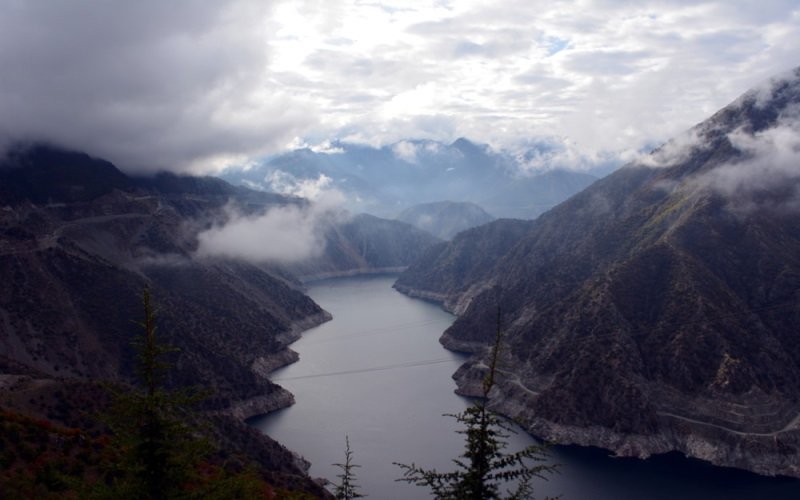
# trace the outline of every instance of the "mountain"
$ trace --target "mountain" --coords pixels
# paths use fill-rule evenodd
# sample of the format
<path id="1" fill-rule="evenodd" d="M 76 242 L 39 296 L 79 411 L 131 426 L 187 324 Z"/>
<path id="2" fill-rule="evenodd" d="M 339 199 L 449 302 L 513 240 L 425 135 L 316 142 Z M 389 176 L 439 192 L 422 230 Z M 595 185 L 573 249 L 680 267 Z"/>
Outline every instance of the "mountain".
<path id="1" fill-rule="evenodd" d="M 533 218 L 596 180 L 595 176 L 575 171 L 554 169 L 549 171 L 528 173 L 520 159 L 462 138 L 450 144 L 424 140 L 407 140 L 379 148 L 339 142 L 333 143 L 327 151 L 316 151 L 306 148 L 293 151 L 267 160 L 261 164 L 247 169 L 229 169 L 221 177 L 232 183 L 269 191 L 298 193 L 310 185 L 323 184 L 346 194 L 351 212 L 366 212 L 388 218 L 404 209 L 417 204 L 451 200 L 477 203 L 493 214 L 504 217 Z"/>
<path id="2" fill-rule="evenodd" d="M 369 273 L 395 273 L 401 271 L 418 258 L 430 247 L 442 241 L 427 232 L 400 221 L 383 219 L 367 214 L 360 214 L 335 223 L 327 224 L 324 231 L 325 251 L 322 256 L 286 266 L 290 272 L 305 281 Z"/>
<path id="3" fill-rule="evenodd" d="M 200 384 L 211 393 L 202 406 L 233 457 L 244 453 L 263 464 L 273 464 L 274 482 L 321 494 L 322 488 L 309 480 L 290 452 L 266 437 L 253 437 L 242 419 L 292 404 L 293 396 L 267 378 L 268 372 L 298 358 L 287 346 L 304 330 L 331 318 L 303 292 L 302 283 L 286 263 L 256 263 L 224 257 L 198 256 L 198 234 L 224 223 L 233 211 L 255 217 L 275 209 L 307 206 L 304 200 L 235 187 L 219 179 L 162 174 L 144 178 L 129 177 L 107 162 L 81 153 L 45 146 L 14 148 L 0 164 L 0 290 L 0 391 L 3 408 L 68 426 L 77 425 L 85 399 L 101 400 L 98 381 L 132 381 L 135 362 L 131 341 L 140 329 L 142 290 L 148 286 L 158 309 L 159 338 L 179 351 L 171 355 L 167 386 L 184 387 Z M 326 226 L 331 236 L 320 257 L 305 264 L 314 271 L 355 272 L 402 267 L 437 239 L 404 223 L 362 216 Z M 70 394 L 83 394 L 77 401 L 70 400 Z"/>
<path id="4" fill-rule="evenodd" d="M 400 213 L 395 219 L 412 225 L 418 228 L 429 232 L 442 239 L 449 240 L 458 233 L 464 230 L 481 225 L 494 220 L 494 217 L 489 214 L 476 204 L 467 202 L 457 202 L 443 201 L 412 206 Z"/>
<path id="5" fill-rule="evenodd" d="M 526 225 L 498 221 L 457 235 L 452 242 L 433 247 L 398 279 L 396 288 L 407 293 L 438 300 L 460 317 L 441 339 L 448 348 L 474 353 L 456 375 L 462 394 L 478 393 L 486 346 L 494 338 L 498 309 L 501 313 L 505 345 L 503 377 L 491 398 L 491 406 L 523 424 L 533 434 L 559 443 L 601 446 L 622 455 L 642 457 L 674 450 L 718 464 L 748 469 L 763 474 L 800 475 L 800 342 L 800 216 L 799 130 L 800 73 L 800 68 L 748 93 L 680 137 L 601 180 Z"/>

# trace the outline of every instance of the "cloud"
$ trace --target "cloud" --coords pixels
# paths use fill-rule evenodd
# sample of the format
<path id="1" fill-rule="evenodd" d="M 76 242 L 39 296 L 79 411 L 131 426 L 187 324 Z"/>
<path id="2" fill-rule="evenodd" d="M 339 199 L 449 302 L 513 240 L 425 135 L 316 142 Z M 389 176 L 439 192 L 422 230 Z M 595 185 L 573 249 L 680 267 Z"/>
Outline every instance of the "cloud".
<path id="1" fill-rule="evenodd" d="M 1 0 L 0 33 L 0 137 L 20 139 L 44 139 L 106 157 L 128 169 L 162 168 L 206 172 L 282 150 L 296 137 L 313 145 L 335 138 L 383 146 L 414 137 L 449 142 L 464 135 L 499 148 L 516 147 L 533 137 L 559 137 L 568 142 L 578 158 L 634 154 L 647 144 L 660 143 L 700 121 L 764 78 L 796 65 L 796 40 L 800 39 L 800 7 L 795 0 L 774 0 L 760 3 L 722 0 L 585 0 L 578 2 L 512 0 L 441 2 L 356 2 L 348 0 L 223 0 L 26 2 L 21 0 Z"/>
<path id="2" fill-rule="evenodd" d="M 222 257 L 238 259 L 258 263 L 264 262 L 295 263 L 321 256 L 325 249 L 325 231 L 331 224 L 341 222 L 347 219 L 348 215 L 340 208 L 342 199 L 334 195 L 329 197 L 322 195 L 314 202 L 274 207 L 259 215 L 245 215 L 231 205 L 225 209 L 226 222 L 202 232 L 198 235 L 198 249 L 196 253 L 198 257 Z"/>
<path id="3" fill-rule="evenodd" d="M 711 189 L 727 198 L 734 209 L 741 211 L 749 211 L 756 208 L 763 207 L 795 211 L 800 210 L 800 119 L 800 109 L 795 109 L 793 113 L 782 118 L 778 126 L 753 134 L 740 130 L 731 133 L 728 137 L 733 147 L 742 152 L 744 159 L 719 166 L 693 180 L 691 184 L 704 188 Z"/>
<path id="4" fill-rule="evenodd" d="M 307 76 L 306 82 L 324 82 L 324 87 L 302 88 L 325 111 L 321 123 L 340 137 L 381 145 L 418 137 L 446 141 L 465 135 L 499 147 L 512 146 L 531 137 L 550 136 L 567 137 L 582 156 L 590 157 L 610 151 L 631 154 L 647 144 L 660 143 L 705 118 L 764 77 L 797 64 L 789 48 L 800 34 L 800 6 L 790 1 L 772 1 L 761 10 L 743 2 L 702 1 L 586 2 L 526 2 L 510 0 L 490 3 L 468 1 L 444 4 L 406 3 L 402 11 L 381 10 L 373 5 L 336 2 L 330 11 L 316 3 L 294 2 L 289 10 L 308 21 L 308 31 L 280 42 L 287 52 L 302 51 L 304 58 L 287 59 L 282 70 Z M 333 45 L 327 40 L 348 38 L 348 45 Z M 345 86 L 358 100 L 337 91 Z"/>
<path id="5" fill-rule="evenodd" d="M 414 143 L 407 141 L 400 141 L 392 146 L 392 151 L 397 158 L 412 164 L 417 163 L 417 147 Z"/>
<path id="6" fill-rule="evenodd" d="M 129 171 L 158 169 L 208 171 L 226 163 L 280 148 L 294 136 L 300 134 L 314 119 L 308 108 L 279 86 L 270 83 L 267 68 L 270 56 L 266 39 L 273 2 L 241 1 L 228 2 L 179 0 L 175 1 L 97 2 L 86 0 L 67 2 L 32 2 L 5 0 L 0 18 L 0 67 L 4 68 L 0 88 L 0 133 L 6 142 L 17 140 L 43 140 L 105 156 Z"/>
<path id="7" fill-rule="evenodd" d="M 698 128 L 693 128 L 676 136 L 657 148 L 650 152 L 637 154 L 633 160 L 636 164 L 653 168 L 661 168 L 670 167 L 687 161 L 693 153 L 708 145 L 703 139 L 701 132 Z"/>

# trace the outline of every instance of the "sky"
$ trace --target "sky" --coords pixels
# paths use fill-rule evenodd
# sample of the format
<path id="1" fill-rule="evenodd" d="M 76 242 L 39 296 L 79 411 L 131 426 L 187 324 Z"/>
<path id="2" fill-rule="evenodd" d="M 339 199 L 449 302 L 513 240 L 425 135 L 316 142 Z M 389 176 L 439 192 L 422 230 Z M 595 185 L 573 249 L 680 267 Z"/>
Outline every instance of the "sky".
<path id="1" fill-rule="evenodd" d="M 528 0 L 382 1 L 126 0 L 0 0 L 0 145 L 40 139 L 105 158 L 130 171 L 167 170 L 210 173 L 304 145 L 321 147 L 335 140 L 381 145 L 414 138 L 449 142 L 461 136 L 499 149 L 518 150 L 544 140 L 558 142 L 574 156 L 586 159 L 614 156 L 625 158 L 664 141 L 704 119 L 756 84 L 799 65 L 800 4 L 797 0 L 723 1 Z"/>

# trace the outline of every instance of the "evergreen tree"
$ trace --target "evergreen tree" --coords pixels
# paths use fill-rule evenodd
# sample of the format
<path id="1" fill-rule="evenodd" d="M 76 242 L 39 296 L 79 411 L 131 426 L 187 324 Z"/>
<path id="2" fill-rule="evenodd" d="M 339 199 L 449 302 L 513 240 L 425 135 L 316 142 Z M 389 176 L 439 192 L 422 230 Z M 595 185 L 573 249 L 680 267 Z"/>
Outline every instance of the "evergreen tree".
<path id="1" fill-rule="evenodd" d="M 354 469 L 360 467 L 360 465 L 353 464 L 352 459 L 353 454 L 349 444 L 349 437 L 346 436 L 345 462 L 332 464 L 341 469 L 342 473 L 336 476 L 340 479 L 340 483 L 336 487 L 334 493 L 337 500 L 349 500 L 357 498 L 361 498 L 366 496 L 358 492 L 358 486 L 355 481 L 355 476 Z"/>
<path id="2" fill-rule="evenodd" d="M 152 500 L 188 497 L 193 485 L 198 483 L 198 465 L 210 450 L 210 443 L 199 435 L 199 428 L 194 425 L 190 409 L 202 396 L 183 390 L 169 390 L 164 387 L 164 377 L 167 365 L 163 360 L 164 355 L 177 350 L 158 342 L 156 335 L 156 313 L 151 303 L 149 289 L 144 289 L 143 296 L 144 319 L 140 324 L 143 332 L 133 343 L 137 351 L 137 376 L 142 387 L 114 391 L 114 402 L 106 420 L 114 436 L 111 469 L 105 485 L 98 488 L 95 497 L 132 498 Z"/>
<path id="3" fill-rule="evenodd" d="M 497 334 L 490 355 L 489 369 L 482 386 L 482 396 L 462 413 L 446 415 L 456 419 L 464 428 L 457 433 L 465 435 L 465 450 L 459 458 L 453 460 L 457 470 L 450 472 L 440 472 L 434 469 L 425 469 L 413 464 L 409 465 L 396 463 L 403 471 L 403 477 L 398 480 L 429 488 L 437 499 L 467 500 L 508 499 L 520 499 L 533 498 L 532 480 L 537 477 L 546 479 L 544 475 L 555 471 L 557 466 L 542 463 L 547 459 L 546 448 L 534 445 L 513 453 L 506 452 L 508 434 L 515 432 L 503 418 L 488 409 L 488 396 L 495 384 L 501 340 L 500 316 L 498 312 Z M 501 487 L 516 481 L 515 491 L 501 492 Z"/>

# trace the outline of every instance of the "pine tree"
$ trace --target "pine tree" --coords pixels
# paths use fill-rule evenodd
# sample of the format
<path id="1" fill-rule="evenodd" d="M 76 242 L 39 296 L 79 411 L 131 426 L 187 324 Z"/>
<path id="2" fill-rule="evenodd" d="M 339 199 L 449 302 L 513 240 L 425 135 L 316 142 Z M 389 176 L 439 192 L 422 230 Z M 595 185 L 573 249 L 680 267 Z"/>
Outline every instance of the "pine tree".
<path id="1" fill-rule="evenodd" d="M 336 487 L 334 493 L 335 498 L 339 500 L 349 500 L 357 498 L 361 498 L 366 496 L 358 492 L 358 486 L 355 481 L 355 476 L 354 469 L 361 467 L 352 462 L 353 454 L 350 447 L 348 435 L 346 437 L 345 462 L 332 464 L 341 469 L 342 473 L 336 476 L 340 479 L 340 483 Z"/>
<path id="2" fill-rule="evenodd" d="M 546 447 L 534 445 L 513 453 L 506 452 L 507 440 L 514 431 L 506 421 L 488 408 L 488 396 L 496 382 L 496 376 L 502 337 L 500 325 L 500 314 L 498 313 L 497 331 L 494 344 L 490 353 L 489 369 L 482 386 L 482 396 L 462 413 L 446 415 L 456 419 L 464 428 L 457 433 L 465 435 L 465 450 L 459 458 L 453 460 L 457 470 L 450 472 L 440 472 L 434 469 L 424 469 L 412 463 L 411 465 L 396 463 L 403 471 L 403 477 L 397 480 L 429 488 L 435 498 L 456 500 L 521 499 L 533 498 L 533 488 L 531 483 L 534 478 L 546 478 L 545 474 L 556 472 L 556 466 L 542 463 L 547 460 Z M 501 492 L 501 487 L 516 481 L 515 491 Z"/>
<path id="3" fill-rule="evenodd" d="M 198 465 L 210 450 L 210 443 L 199 435 L 199 428 L 193 424 L 190 410 L 202 397 L 189 391 L 169 390 L 164 387 L 164 378 L 167 366 L 162 357 L 176 349 L 159 343 L 156 337 L 156 314 L 151 303 L 149 289 L 144 289 L 143 296 L 144 320 L 139 324 L 143 332 L 133 343 L 137 353 L 137 374 L 141 387 L 114 391 L 114 402 L 106 420 L 114 436 L 112 468 L 108 476 L 107 485 L 98 487 L 95 497 L 132 498 L 152 500 L 190 496 L 186 487 L 196 482 Z"/>

